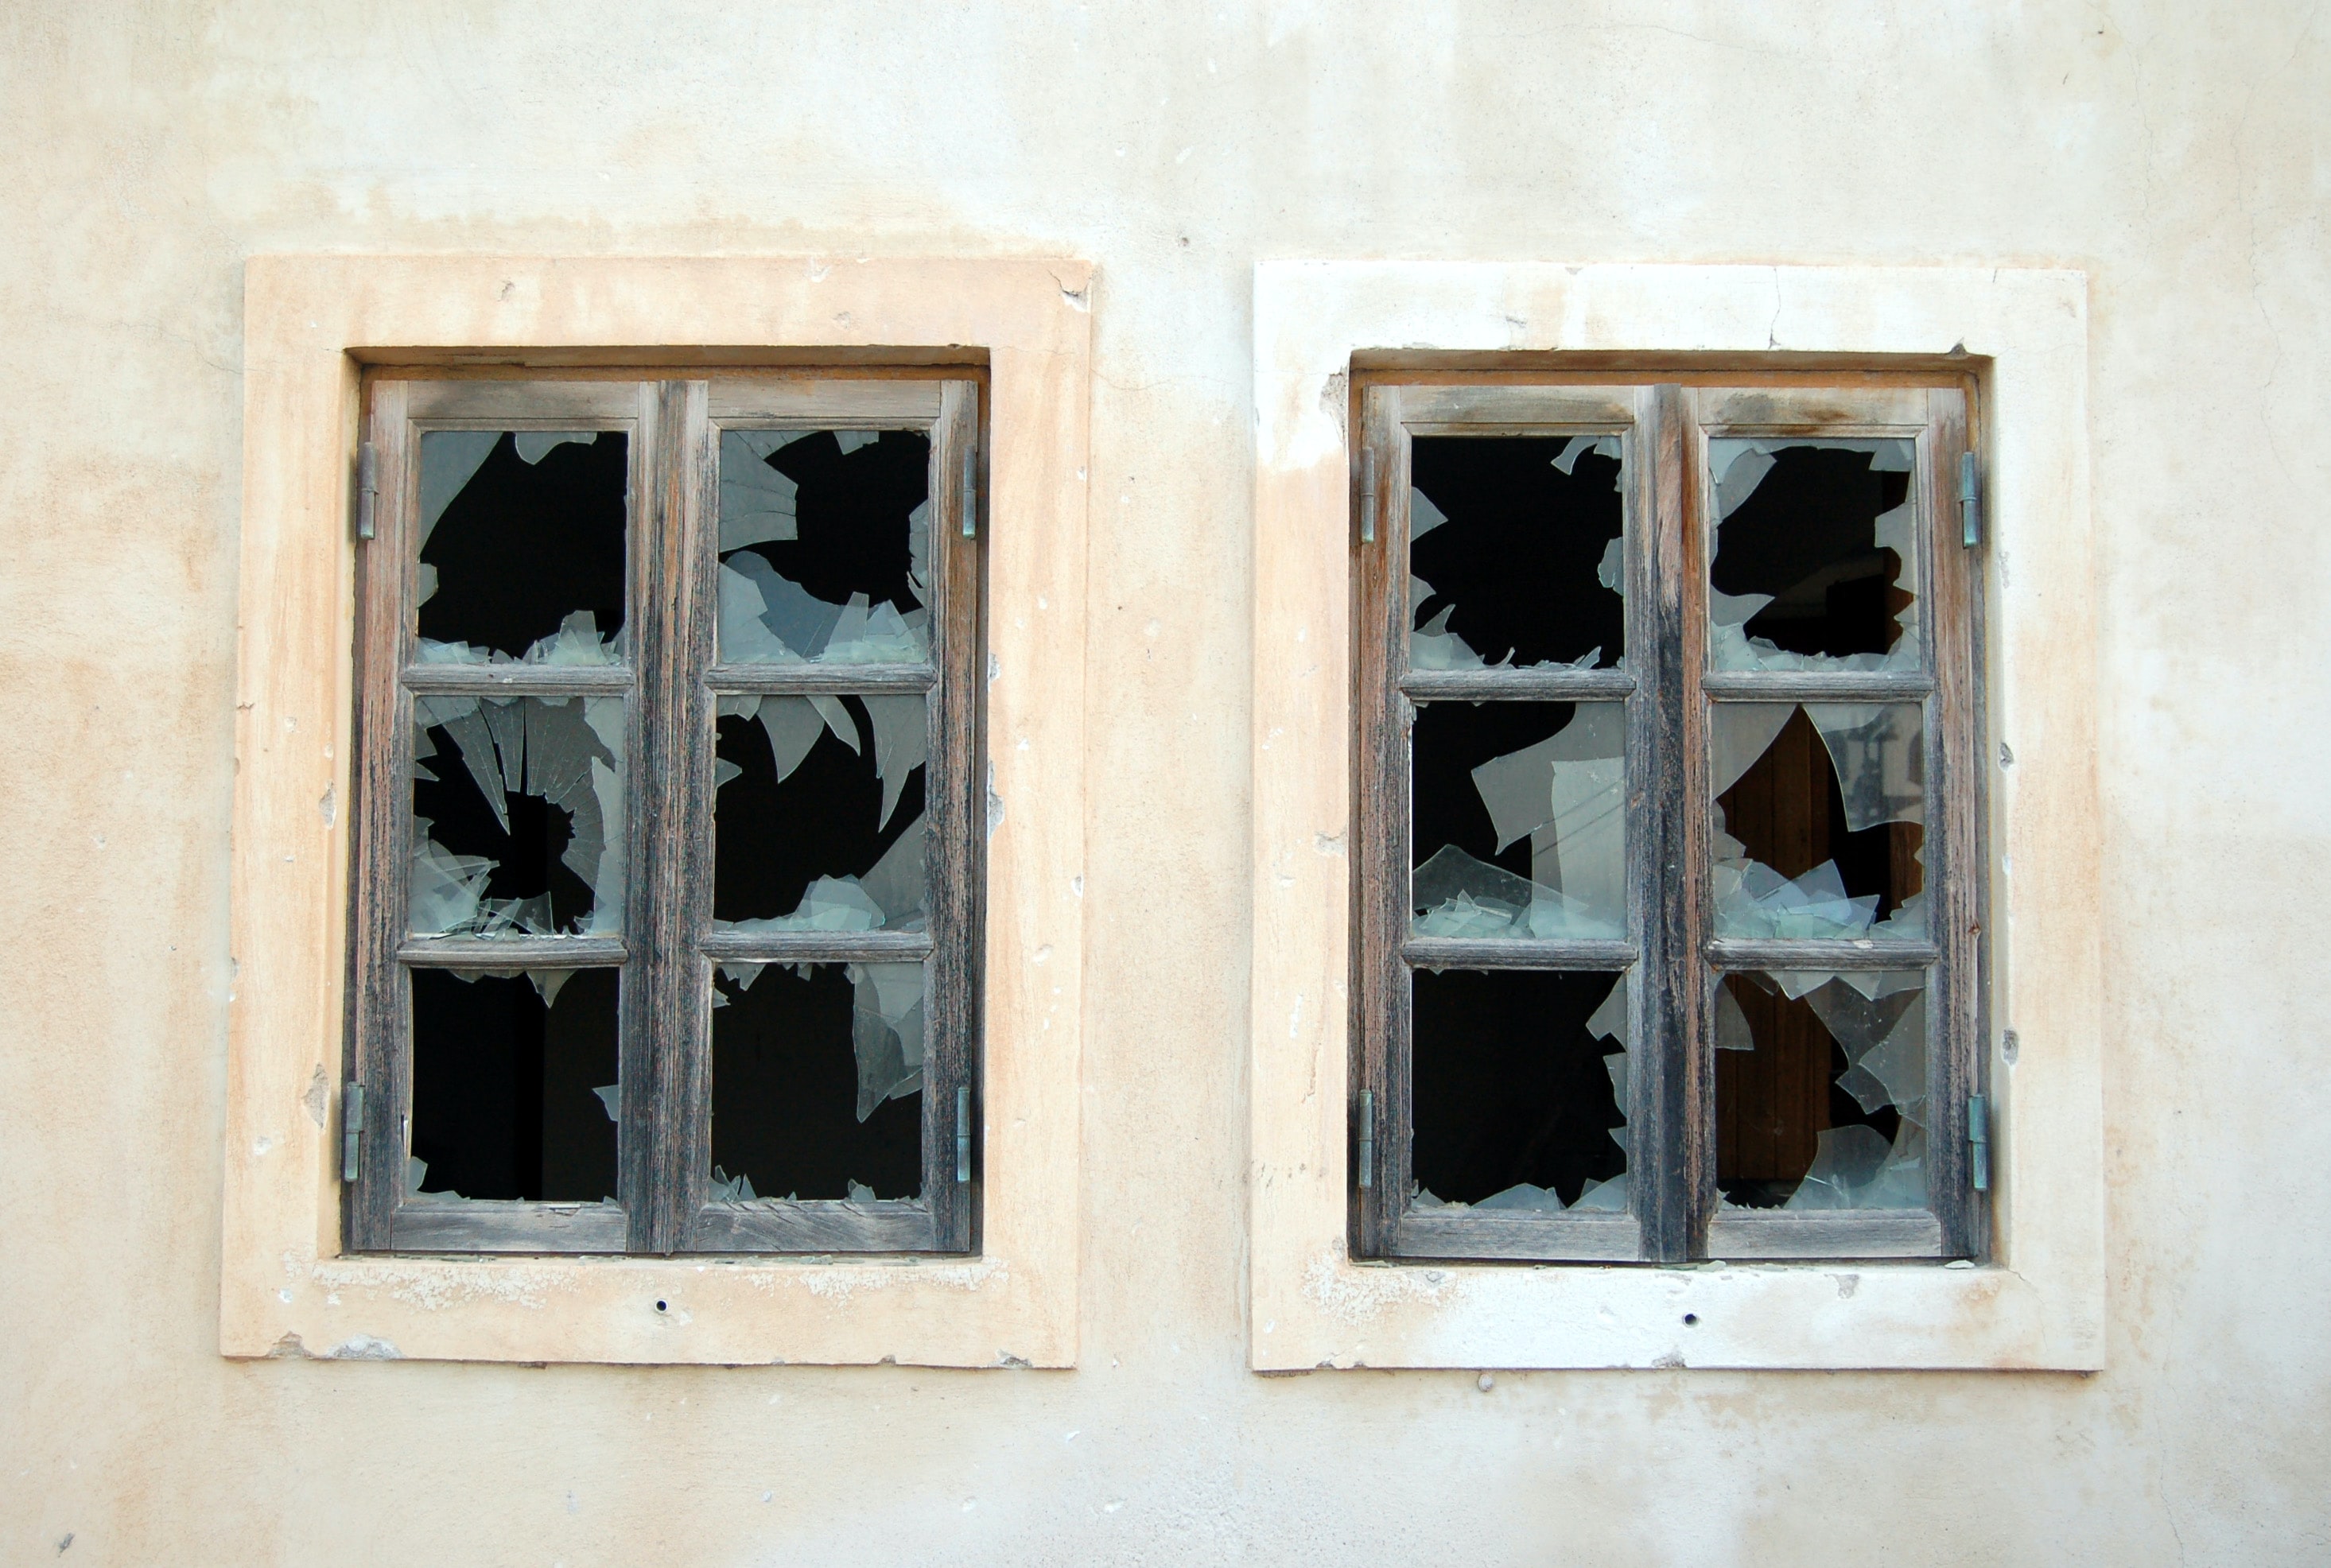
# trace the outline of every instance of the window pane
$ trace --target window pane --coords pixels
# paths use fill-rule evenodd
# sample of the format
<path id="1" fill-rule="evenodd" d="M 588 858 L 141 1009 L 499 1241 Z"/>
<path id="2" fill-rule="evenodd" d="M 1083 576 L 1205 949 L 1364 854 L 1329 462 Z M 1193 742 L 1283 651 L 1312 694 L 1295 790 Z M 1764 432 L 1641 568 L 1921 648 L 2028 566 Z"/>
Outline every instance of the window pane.
<path id="1" fill-rule="evenodd" d="M 714 914 L 717 925 L 747 929 L 920 930 L 925 925 L 928 698 L 921 695 L 748 697 L 720 698 L 716 769 Z"/>
<path id="2" fill-rule="evenodd" d="M 1916 504 L 1910 494 L 1915 447 L 1912 440 L 1719 439 L 1708 441 L 1708 459 L 1717 498 L 1710 574 L 1710 659 L 1716 670 L 1916 670 L 1922 661 L 1917 616 Z"/>
<path id="3" fill-rule="evenodd" d="M 1626 931 L 1623 757 L 1626 723 L 1623 703 L 1433 702 L 1420 705 L 1413 738 L 1413 929 L 1418 936 L 1527 938 L 1622 936 Z"/>
<path id="4" fill-rule="evenodd" d="M 593 1202 L 613 1199 L 617 1190 L 616 1120 L 619 1108 L 617 1022 L 619 971 L 538 969 L 491 975 L 420 967 L 410 971 L 413 1011 L 413 1093 L 406 1200 L 501 1199 Z"/>
<path id="5" fill-rule="evenodd" d="M 1622 974 L 1502 970 L 1413 973 L 1413 1167 L 1418 1207 L 1623 1212 L 1627 1210 L 1629 983 Z"/>
<path id="6" fill-rule="evenodd" d="M 618 698 L 495 698 L 415 696 L 414 840 L 408 928 L 414 935 L 499 936 L 623 931 L 625 870 L 623 791 L 624 699 Z"/>
<path id="7" fill-rule="evenodd" d="M 924 971 L 920 963 L 770 965 L 728 963 L 718 967 L 713 1015 L 712 1148 L 714 1201 L 909 1198 L 919 1195 L 922 1180 L 920 1117 L 924 1035 Z"/>
<path id="8" fill-rule="evenodd" d="M 1736 973 L 1718 981 L 1715 1022 L 1718 1184 L 1727 1206 L 1803 1210 L 1924 1208 L 1928 1201 L 1924 1164 L 1927 1087 L 1926 979 L 1922 972 Z"/>
<path id="9" fill-rule="evenodd" d="M 1591 668 L 1622 663 L 1624 629 L 1621 439 L 1613 435 L 1542 438 L 1417 438 L 1412 447 L 1410 666 L 1419 670 L 1559 665 Z"/>
<path id="10" fill-rule="evenodd" d="M 421 662 L 604 664 L 620 660 L 624 626 L 628 436 L 620 432 L 428 432 L 421 437 L 417 658 Z"/>
<path id="11" fill-rule="evenodd" d="M 720 442 L 719 658 L 723 662 L 921 662 L 929 656 L 928 438 L 914 432 L 727 430 Z"/>
<path id="12" fill-rule="evenodd" d="M 1718 937 L 1924 939 L 1924 801 L 1922 709 L 1917 704 L 1720 702 L 1711 706 L 1715 922 Z"/>

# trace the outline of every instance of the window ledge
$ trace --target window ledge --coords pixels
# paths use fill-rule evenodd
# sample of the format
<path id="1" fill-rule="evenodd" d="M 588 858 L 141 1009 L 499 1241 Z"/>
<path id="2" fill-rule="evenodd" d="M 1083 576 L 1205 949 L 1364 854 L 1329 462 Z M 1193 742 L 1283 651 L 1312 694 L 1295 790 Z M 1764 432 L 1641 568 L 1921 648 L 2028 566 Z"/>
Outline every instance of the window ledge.
<path id="1" fill-rule="evenodd" d="M 1249 1307 L 1250 1364 L 1258 1370 L 1366 1367 L 2095 1368 L 2102 1366 L 2105 1281 L 2099 954 L 2089 917 L 2102 889 L 2096 834 L 2096 613 L 2087 443 L 2085 276 L 2064 271 L 1285 261 L 1259 265 L 1255 281 L 1256 549 Z M 2016 760 L 1989 777 L 1991 1031 L 1983 1044 L 1995 1108 L 1994 1259 L 1985 1267 L 1877 1262 L 1630 1266 L 1354 1263 L 1346 1250 L 1350 767 L 1347 373 L 1391 356 L 1453 367 L 1524 355 L 1540 369 L 1622 355 L 1734 366 L 1807 356 L 1946 357 L 1983 370 L 1980 444 L 1986 454 L 1987 754 L 2005 741 Z M 2014 1061 L 1999 1049 L 2008 1029 L 2022 1041 Z"/>
<path id="2" fill-rule="evenodd" d="M 1073 1365 L 1077 1354 L 1085 537 L 1091 269 L 1083 261 L 650 258 L 280 256 L 248 262 L 236 787 L 233 812 L 229 1079 L 220 1322 L 224 1354 L 525 1361 Z M 978 1258 L 882 1259 L 343 1257 L 337 1138 L 344 1035 L 354 567 L 349 505 L 361 362 L 451 363 L 473 358 L 665 365 L 683 353 L 705 363 L 985 362 L 989 376 L 989 589 L 994 603 L 985 696 L 994 793 L 1004 808 L 990 832 L 984 947 L 983 1238 Z"/>

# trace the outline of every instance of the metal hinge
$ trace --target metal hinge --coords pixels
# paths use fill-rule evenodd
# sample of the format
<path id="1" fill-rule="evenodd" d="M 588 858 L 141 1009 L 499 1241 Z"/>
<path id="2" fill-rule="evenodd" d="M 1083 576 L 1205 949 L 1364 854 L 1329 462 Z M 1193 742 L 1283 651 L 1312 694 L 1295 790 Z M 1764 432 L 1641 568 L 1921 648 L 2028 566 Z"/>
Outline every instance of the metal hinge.
<path id="1" fill-rule="evenodd" d="M 1984 1096 L 1978 1094 L 1970 1096 L 1968 1108 L 1968 1132 L 1973 1189 L 1977 1192 L 1988 1192 L 1991 1183 L 1990 1138 L 1987 1101 Z"/>
<path id="2" fill-rule="evenodd" d="M 1981 541 L 1980 499 L 1979 475 L 1976 454 L 1971 451 L 1962 451 L 1959 461 L 1958 500 L 1962 515 L 1962 544 L 1966 548 L 1976 548 Z"/>
<path id="3" fill-rule="evenodd" d="M 969 1117 L 969 1088 L 960 1085 L 956 1090 L 956 1180 L 957 1183 L 967 1183 L 971 1179 L 971 1161 L 972 1141 Z"/>
<path id="4" fill-rule="evenodd" d="M 1372 1187 L 1375 1155 L 1374 1094 L 1372 1090 L 1362 1090 L 1359 1094 L 1359 1147 L 1356 1185 L 1365 1190 Z"/>
<path id="5" fill-rule="evenodd" d="M 962 486 L 962 537 L 976 538 L 977 489 L 976 482 L 976 449 L 966 442 L 963 456 Z"/>
<path id="6" fill-rule="evenodd" d="M 1361 541 L 1365 544 L 1374 544 L 1376 535 L 1376 499 L 1375 453 L 1374 448 L 1364 448 L 1361 456 Z"/>
<path id="7" fill-rule="evenodd" d="M 343 1104 L 343 1145 L 342 1180 L 344 1183 L 354 1183 L 359 1177 L 362 1135 L 365 1129 L 365 1089 L 361 1083 L 351 1081 L 345 1086 Z"/>
<path id="8" fill-rule="evenodd" d="M 358 448 L 356 483 L 356 537 L 364 541 L 375 537 L 375 510 L 378 487 L 378 466 L 377 449 L 374 443 L 366 441 Z"/>

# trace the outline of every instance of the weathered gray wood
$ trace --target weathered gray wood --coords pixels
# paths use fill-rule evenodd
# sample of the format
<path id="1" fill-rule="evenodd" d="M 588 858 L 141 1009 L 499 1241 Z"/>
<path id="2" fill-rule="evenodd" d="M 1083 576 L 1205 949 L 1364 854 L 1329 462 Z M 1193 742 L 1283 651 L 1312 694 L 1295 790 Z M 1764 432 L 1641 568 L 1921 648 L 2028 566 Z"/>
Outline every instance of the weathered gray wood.
<path id="1" fill-rule="evenodd" d="M 1703 658 L 1701 548 L 1688 482 L 1688 413 L 1681 387 L 1664 383 L 1651 389 L 1645 410 L 1646 524 L 1630 603 L 1642 610 L 1643 635 L 1630 641 L 1647 673 L 1642 718 L 1631 726 L 1627 775 L 1634 840 L 1643 847 L 1633 864 L 1644 952 L 1631 1071 L 1635 1106 L 1630 1141 L 1631 1201 L 1642 1227 L 1642 1257 L 1669 1262 L 1690 1257 L 1712 1169 L 1701 1034 L 1702 985 L 1698 952 L 1707 921 L 1706 833 L 1695 816 L 1706 770 L 1695 767 L 1705 727 L 1696 680 Z"/>
<path id="2" fill-rule="evenodd" d="M 620 965 L 628 958 L 630 943 L 618 936 L 526 936 L 498 938 L 449 937 L 405 937 L 395 952 L 399 961 L 408 965 L 476 971 L 533 969 L 568 969 Z"/>
<path id="3" fill-rule="evenodd" d="M 525 1202 L 480 1201 L 456 1202 L 407 1202 L 395 1212 L 389 1246 L 404 1252 L 557 1254 L 619 1252 L 624 1250 L 629 1221 L 623 1206 L 607 1203 L 568 1204 Z"/>
<path id="4" fill-rule="evenodd" d="M 1636 688 L 1635 678 L 1627 670 L 1531 667 L 1455 671 L 1405 671 L 1399 679 L 1399 689 L 1413 701 L 1505 699 L 1571 700 L 1624 698 Z"/>
<path id="5" fill-rule="evenodd" d="M 1930 984 L 1927 1171 L 1930 1202 L 1941 1229 L 1941 1247 L 1953 1255 L 1974 1256 L 1983 1250 L 1985 1207 L 1973 1192 L 1967 1099 L 1978 1082 L 1982 1015 L 1977 987 L 1981 968 L 1984 860 L 1977 811 L 1986 771 L 1974 703 L 1974 561 L 1960 541 L 1956 498 L 1957 461 L 1968 440 L 1965 394 L 1939 387 L 1927 394 L 1933 424 L 1920 445 L 1921 472 L 1928 516 L 1923 534 L 1928 556 L 1924 575 L 1928 657 L 1937 685 L 1927 714 L 1926 758 L 1929 800 L 1926 856 L 1929 883 L 1929 927 L 1944 954 Z"/>
<path id="6" fill-rule="evenodd" d="M 374 538 L 358 545 L 352 774 L 349 982 L 347 1049 L 347 1076 L 364 1086 L 366 1114 L 358 1181 L 345 1196 L 343 1246 L 351 1250 L 376 1250 L 394 1246 L 394 1217 L 404 1190 L 406 1151 L 403 1133 L 409 1104 L 409 993 L 398 951 L 406 920 L 410 857 L 412 752 L 410 702 L 396 676 L 405 660 L 418 449 L 407 415 L 407 385 L 401 381 L 372 383 L 366 435 L 379 454 Z"/>
<path id="7" fill-rule="evenodd" d="M 1624 940 L 1546 939 L 1509 940 L 1410 936 L 1402 945 L 1402 955 L 1410 968 L 1433 970 L 1496 968 L 1608 972 L 1629 968 L 1639 956 L 1635 944 Z"/>
<path id="8" fill-rule="evenodd" d="M 408 388 L 406 413 L 418 428 L 488 428 L 516 431 L 628 428 L 637 415 L 640 381 L 635 377 L 568 376 L 553 377 L 437 376 L 399 382 Z"/>
<path id="9" fill-rule="evenodd" d="M 1405 661 L 1408 498 L 1406 439 L 1398 428 L 1399 390 L 1370 386 L 1361 400 L 1361 426 L 1350 470 L 1354 586 L 1353 677 L 1355 810 L 1352 1097 L 1346 1113 L 1353 1130 L 1348 1154 L 1358 1251 L 1365 1256 L 1389 1256 L 1410 1186 L 1410 985 L 1400 949 L 1409 927 L 1409 705 L 1397 689 Z M 1370 499 L 1362 488 L 1372 451 L 1377 537 L 1363 542 L 1357 522 Z M 1373 1108 L 1367 1126 L 1361 1126 L 1364 1105 Z M 1366 1185 L 1359 1184 L 1365 1155 Z"/>
<path id="10" fill-rule="evenodd" d="M 1911 970 L 1922 968 L 1940 955 L 1933 943 L 1801 939 L 1786 940 L 1718 938 L 1705 943 L 1705 954 L 1710 965 L 1723 971 L 1838 971 Z"/>
<path id="11" fill-rule="evenodd" d="M 1538 1261 L 1637 1261 L 1643 1242 L 1639 1221 L 1632 1213 L 1565 1212 L 1549 1214 L 1518 1211 L 1472 1208 L 1451 1210 L 1411 1207 L 1400 1217 L 1387 1251 L 1392 1256 L 1417 1259 Z"/>
<path id="12" fill-rule="evenodd" d="M 626 666 L 476 665 L 419 663 L 407 666 L 401 676 L 405 688 L 415 694 L 502 697 L 623 694 L 632 689 L 633 672 Z"/>
<path id="13" fill-rule="evenodd" d="M 770 428 L 807 430 L 818 428 L 928 428 L 941 417 L 944 381 L 937 377 L 912 377 L 883 373 L 845 377 L 828 374 L 732 373 L 720 374 L 711 384 L 709 416 L 722 428 Z"/>
<path id="14" fill-rule="evenodd" d="M 1475 436 L 1506 434 L 1536 436 L 1619 433 L 1630 428 L 1636 419 L 1632 389 L 1623 386 L 1498 382 L 1471 378 L 1448 384 L 1411 382 L 1399 387 L 1401 426 L 1413 435 L 1451 433 Z"/>
<path id="15" fill-rule="evenodd" d="M 1727 1260 L 1751 1259 L 1839 1259 L 1907 1257 L 1931 1258 L 1945 1255 L 1942 1228 L 1934 1214 L 1922 1210 L 1792 1212 L 1722 1208 L 1710 1219 L 1707 1230 L 1706 1256 Z"/>
<path id="16" fill-rule="evenodd" d="M 723 664 L 713 665 L 706 673 L 706 684 L 715 692 L 770 695 L 817 695 L 919 694 L 934 690 L 939 684 L 939 672 L 934 666 L 909 664 Z"/>
<path id="17" fill-rule="evenodd" d="M 926 778 L 929 950 L 926 964 L 926 1031 L 921 1123 L 925 1202 L 933 1249 L 963 1252 L 975 1248 L 981 1164 L 981 1085 L 976 1072 L 985 860 L 982 681 L 980 622 L 981 552 L 995 519 L 980 514 L 983 445 L 979 440 L 979 386 L 973 381 L 943 383 L 941 409 L 931 443 L 930 514 L 933 660 L 942 677 L 927 710 L 928 759 Z M 957 1088 L 966 1088 L 971 1181 L 957 1182 Z M 967 510 L 975 537 L 965 537 Z"/>
<path id="18" fill-rule="evenodd" d="M 906 962 L 927 958 L 937 946 L 932 936 L 922 932 L 873 930 L 859 932 L 801 931 L 754 931 L 718 929 L 708 932 L 698 943 L 701 951 L 714 961 L 768 963 Z"/>
<path id="19" fill-rule="evenodd" d="M 1810 702 L 1918 701 L 1934 690 L 1935 681 L 1927 672 L 1708 671 L 1701 676 L 1701 689 L 1708 697 L 1772 701 Z"/>
<path id="20" fill-rule="evenodd" d="M 744 1203 L 709 1202 L 699 1209 L 686 1245 L 692 1250 L 706 1252 L 845 1254 L 956 1251 L 962 1249 L 942 1242 L 930 1205 L 919 1200 L 875 1200 L 865 1202 L 764 1199 Z"/>

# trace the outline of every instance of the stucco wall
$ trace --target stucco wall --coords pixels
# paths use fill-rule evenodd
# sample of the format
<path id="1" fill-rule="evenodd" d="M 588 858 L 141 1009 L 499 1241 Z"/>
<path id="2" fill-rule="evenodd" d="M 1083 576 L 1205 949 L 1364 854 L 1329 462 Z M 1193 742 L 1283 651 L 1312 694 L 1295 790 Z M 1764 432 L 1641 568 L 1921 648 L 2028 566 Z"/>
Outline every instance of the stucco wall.
<path id="1" fill-rule="evenodd" d="M 2326 837 L 2326 375 L 2331 41 L 2294 5 L 1942 8 L 1646 6 L 905 7 L 13 5 L 0 24 L 11 152 L 0 164 L 0 595 L 7 931 L 0 967 L 0 1561 L 33 1563 L 1456 1562 L 2290 1562 L 2331 1554 L 2325 1444 L 2331 1093 L 2309 937 L 2331 865 Z M 303 249 L 1079 254 L 1096 261 L 1081 1367 L 1074 1373 L 237 1363 L 216 1355 L 243 257 Z M 1254 1375 L 1242 1370 L 1253 261 L 1290 255 L 2059 264 L 2090 272 L 2090 411 L 2101 596 L 2111 1337 L 2099 1375 L 1621 1373 Z"/>

